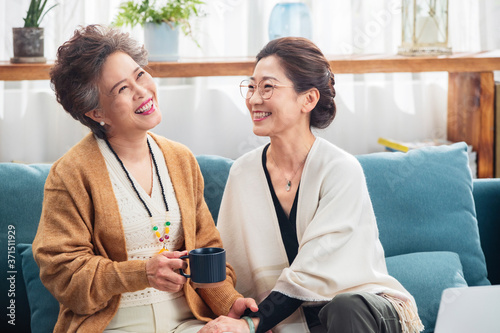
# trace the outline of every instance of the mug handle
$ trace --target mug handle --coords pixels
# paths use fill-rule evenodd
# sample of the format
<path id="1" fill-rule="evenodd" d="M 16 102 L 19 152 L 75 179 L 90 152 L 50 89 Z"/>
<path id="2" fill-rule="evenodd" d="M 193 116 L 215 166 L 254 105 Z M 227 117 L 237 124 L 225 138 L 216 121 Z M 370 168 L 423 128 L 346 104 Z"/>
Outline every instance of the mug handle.
<path id="1" fill-rule="evenodd" d="M 190 278 L 191 276 L 192 275 L 185 274 L 182 268 L 180 268 L 179 271 L 181 275 L 187 278 Z M 188 259 L 189 257 L 189 255 L 183 255 L 185 256 L 181 256 L 180 259 L 185 260 L 183 259 Z"/>

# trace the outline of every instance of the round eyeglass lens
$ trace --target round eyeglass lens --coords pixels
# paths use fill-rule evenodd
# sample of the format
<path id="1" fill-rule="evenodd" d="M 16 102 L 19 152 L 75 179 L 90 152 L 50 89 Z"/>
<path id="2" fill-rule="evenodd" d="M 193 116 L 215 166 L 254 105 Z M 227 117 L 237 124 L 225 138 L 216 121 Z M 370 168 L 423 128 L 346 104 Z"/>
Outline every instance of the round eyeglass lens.
<path id="1" fill-rule="evenodd" d="M 240 84 L 240 93 L 243 98 L 248 99 L 252 96 L 255 89 L 254 88 L 254 84 L 248 80 L 242 80 Z"/>

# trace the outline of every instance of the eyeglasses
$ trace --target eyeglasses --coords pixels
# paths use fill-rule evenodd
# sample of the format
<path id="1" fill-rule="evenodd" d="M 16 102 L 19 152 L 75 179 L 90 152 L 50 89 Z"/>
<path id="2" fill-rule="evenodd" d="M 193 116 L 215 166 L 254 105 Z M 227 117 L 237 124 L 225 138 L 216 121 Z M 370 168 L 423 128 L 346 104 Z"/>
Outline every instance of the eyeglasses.
<path id="1" fill-rule="evenodd" d="M 263 100 L 269 100 L 272 96 L 275 88 L 293 88 L 293 86 L 281 85 L 274 83 L 274 81 L 270 79 L 260 81 L 258 84 L 250 80 L 243 80 L 240 84 L 240 92 L 243 98 L 247 100 L 251 98 L 257 88 L 260 95 Z"/>

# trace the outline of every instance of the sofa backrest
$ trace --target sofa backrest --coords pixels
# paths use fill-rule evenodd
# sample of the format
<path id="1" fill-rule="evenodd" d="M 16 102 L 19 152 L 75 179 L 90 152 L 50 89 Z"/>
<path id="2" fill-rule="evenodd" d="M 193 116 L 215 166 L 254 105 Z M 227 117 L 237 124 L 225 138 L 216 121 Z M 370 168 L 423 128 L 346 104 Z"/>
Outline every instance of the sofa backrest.
<path id="1" fill-rule="evenodd" d="M 34 164 L 28 165 L 12 163 L 0 163 L 0 216 L 2 220 L 2 237 L 6 230 L 6 226 L 12 225 L 15 229 L 15 236 L 16 243 L 31 243 L 36 233 L 42 207 L 43 193 L 44 184 L 51 166 L 50 164 Z"/>

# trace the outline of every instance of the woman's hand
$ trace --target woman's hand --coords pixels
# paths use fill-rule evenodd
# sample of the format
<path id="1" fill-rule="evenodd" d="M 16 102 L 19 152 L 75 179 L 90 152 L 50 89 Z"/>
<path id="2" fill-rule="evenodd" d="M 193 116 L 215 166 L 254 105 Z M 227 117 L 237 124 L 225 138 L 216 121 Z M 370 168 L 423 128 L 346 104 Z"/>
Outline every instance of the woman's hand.
<path id="1" fill-rule="evenodd" d="M 241 317 L 247 308 L 248 308 L 253 312 L 257 312 L 258 308 L 257 304 L 255 300 L 251 298 L 238 298 L 233 304 L 227 316 L 231 318 L 233 318 L 237 319 Z"/>
<path id="2" fill-rule="evenodd" d="M 250 329 L 247 322 L 243 319 L 236 319 L 225 316 L 221 316 L 216 319 L 211 321 L 204 326 L 198 333 L 220 333 L 224 332 L 241 333 L 248 333 Z"/>
<path id="3" fill-rule="evenodd" d="M 178 252 L 180 251 L 171 252 L 165 251 L 156 255 L 147 261 L 146 266 L 146 272 L 150 286 L 159 290 L 170 292 L 176 292 L 181 290 L 187 279 L 183 276 L 173 270 L 180 269 L 187 269 L 187 263 L 179 257 L 187 254 L 187 251 Z"/>

